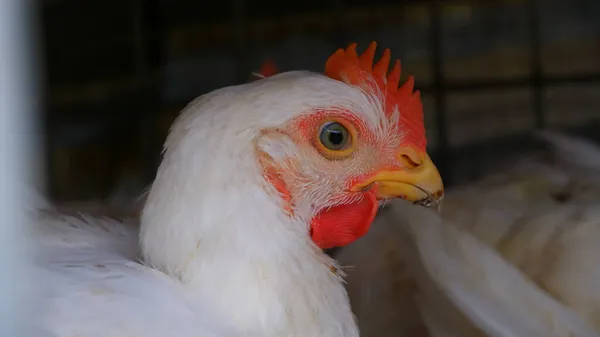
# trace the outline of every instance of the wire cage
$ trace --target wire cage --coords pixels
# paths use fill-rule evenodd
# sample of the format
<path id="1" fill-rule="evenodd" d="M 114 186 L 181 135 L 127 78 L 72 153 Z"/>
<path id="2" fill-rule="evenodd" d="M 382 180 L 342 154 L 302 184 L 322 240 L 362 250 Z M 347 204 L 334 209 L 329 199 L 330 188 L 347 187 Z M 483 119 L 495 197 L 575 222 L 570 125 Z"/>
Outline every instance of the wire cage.
<path id="1" fill-rule="evenodd" d="M 49 87 L 47 98 L 47 151 L 51 193 L 60 199 L 106 196 L 122 176 L 136 175 L 147 182 L 151 180 L 160 158 L 161 146 L 169 126 L 179 110 L 195 97 L 219 87 L 246 82 L 264 60 L 271 59 L 283 70 L 304 69 L 321 71 L 327 55 L 353 41 L 364 47 L 373 39 L 403 60 L 403 76 L 413 74 L 423 95 L 430 150 L 448 186 L 464 182 L 496 168 L 516 153 L 538 148 L 531 131 L 544 128 L 566 128 L 596 138 L 600 116 L 600 3 L 594 0 L 560 1 L 527 0 L 495 1 L 378 1 L 365 3 L 355 0 L 310 1 L 284 6 L 279 2 L 235 0 L 207 5 L 197 1 L 132 0 L 124 2 L 114 0 L 85 2 L 54 0 L 42 5 Z"/>

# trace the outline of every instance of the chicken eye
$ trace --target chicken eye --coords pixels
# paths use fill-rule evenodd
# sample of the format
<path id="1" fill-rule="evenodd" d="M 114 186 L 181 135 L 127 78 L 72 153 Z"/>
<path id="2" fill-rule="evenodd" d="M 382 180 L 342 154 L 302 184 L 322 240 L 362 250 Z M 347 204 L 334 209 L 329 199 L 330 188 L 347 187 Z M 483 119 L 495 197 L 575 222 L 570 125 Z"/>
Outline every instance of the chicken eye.
<path id="1" fill-rule="evenodd" d="M 348 131 L 342 124 L 335 122 L 331 122 L 324 125 L 321 129 L 319 137 L 320 141 L 327 149 L 336 151 L 343 150 L 347 145 L 349 141 L 350 136 Z"/>

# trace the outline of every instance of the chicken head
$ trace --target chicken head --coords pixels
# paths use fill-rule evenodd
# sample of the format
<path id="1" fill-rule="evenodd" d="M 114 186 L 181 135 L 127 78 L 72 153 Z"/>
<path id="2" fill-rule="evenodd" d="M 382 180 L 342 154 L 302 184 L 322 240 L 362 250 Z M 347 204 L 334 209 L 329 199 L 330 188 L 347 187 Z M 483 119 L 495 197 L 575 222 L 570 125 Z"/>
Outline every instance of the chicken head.
<path id="1" fill-rule="evenodd" d="M 416 203 L 425 201 L 435 204 L 443 195 L 443 183 L 435 166 L 427 154 L 422 103 L 418 92 L 413 92 L 414 81 L 412 77 L 403 85 L 399 87 L 400 65 L 398 60 L 391 72 L 387 74 L 390 57 L 389 49 L 385 50 L 380 61 L 373 65 L 376 44 L 372 43 L 361 56 L 357 56 L 355 44 L 350 45 L 346 50 L 340 49 L 330 57 L 326 65 L 325 74 L 329 77 L 347 84 L 361 96 L 359 101 L 307 111 L 278 126 L 262 129 L 254 142 L 256 154 L 271 193 L 279 196 L 288 216 L 300 217 L 310 224 L 309 232 L 314 242 L 322 249 L 346 245 L 366 234 L 382 201 L 391 198 L 402 198 Z"/>

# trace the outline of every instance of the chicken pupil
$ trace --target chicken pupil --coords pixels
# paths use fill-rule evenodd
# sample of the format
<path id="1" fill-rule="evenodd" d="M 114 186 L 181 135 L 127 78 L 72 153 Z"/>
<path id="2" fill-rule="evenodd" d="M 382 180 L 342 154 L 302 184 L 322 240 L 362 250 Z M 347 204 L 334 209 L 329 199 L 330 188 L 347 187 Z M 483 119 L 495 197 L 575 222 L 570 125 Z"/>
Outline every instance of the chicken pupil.
<path id="1" fill-rule="evenodd" d="M 343 142 L 344 138 L 344 137 L 343 133 L 339 130 L 329 130 L 329 141 L 334 145 L 339 145 Z"/>

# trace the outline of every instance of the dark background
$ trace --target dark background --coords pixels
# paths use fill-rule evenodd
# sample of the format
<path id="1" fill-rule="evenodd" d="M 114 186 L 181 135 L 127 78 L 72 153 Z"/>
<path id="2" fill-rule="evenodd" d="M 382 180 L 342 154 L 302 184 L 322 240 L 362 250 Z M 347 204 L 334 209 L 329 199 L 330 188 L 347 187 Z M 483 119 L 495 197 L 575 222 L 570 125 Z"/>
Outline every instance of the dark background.
<path id="1" fill-rule="evenodd" d="M 597 0 L 525 1 L 377 1 L 340 0 L 285 2 L 281 1 L 115 0 L 46 0 L 39 4 L 42 63 L 45 70 L 44 99 L 48 187 L 51 195 L 59 200 L 103 200 L 112 196 L 118 188 L 137 195 L 151 181 L 160 159 L 160 151 L 170 123 L 190 100 L 216 88 L 246 82 L 265 60 L 272 59 L 282 71 L 302 69 L 321 71 L 328 56 L 338 48 L 356 41 L 362 51 L 372 39 L 377 41 L 381 50 L 389 46 L 394 56 L 402 59 L 403 77 L 413 74 L 423 95 L 430 149 L 448 185 L 466 182 L 492 170 L 498 170 L 514 161 L 516 156 L 538 146 L 531 138 L 533 130 L 544 128 L 566 129 L 600 139 L 600 4 Z"/>

